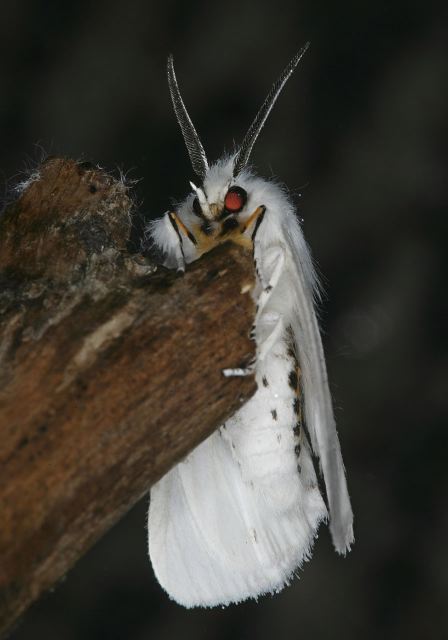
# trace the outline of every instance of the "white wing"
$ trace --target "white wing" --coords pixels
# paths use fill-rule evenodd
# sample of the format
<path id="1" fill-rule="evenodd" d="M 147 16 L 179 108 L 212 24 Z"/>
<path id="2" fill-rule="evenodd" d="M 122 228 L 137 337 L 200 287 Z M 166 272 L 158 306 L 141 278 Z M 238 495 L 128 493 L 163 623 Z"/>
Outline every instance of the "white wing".
<path id="1" fill-rule="evenodd" d="M 345 554 L 353 542 L 353 516 L 348 493 L 343 462 L 334 418 L 322 344 L 313 301 L 313 288 L 316 284 L 309 251 L 292 209 L 286 209 L 282 211 L 268 211 L 255 239 L 254 255 L 258 262 L 265 261 L 269 245 L 276 247 L 277 255 L 281 246 L 283 254 L 282 258 L 289 283 L 284 293 L 282 315 L 291 325 L 302 372 L 305 410 L 305 421 L 310 435 L 313 452 L 319 458 L 322 473 L 325 483 L 329 506 L 330 528 L 335 548 L 339 553 Z M 275 265 L 270 265 L 270 270 L 274 271 Z"/>
<path id="2" fill-rule="evenodd" d="M 319 523 L 327 514 L 316 484 L 313 468 L 308 470 L 308 479 L 314 487 L 304 486 L 298 476 L 293 446 L 277 442 L 276 436 L 265 438 L 253 431 L 255 425 L 234 423 L 227 426 L 233 433 L 226 437 L 221 430 L 214 433 L 152 488 L 148 522 L 150 558 L 157 578 L 170 597 L 186 607 L 225 605 L 279 590 L 285 586 L 310 553 Z M 238 449 L 237 456 L 233 451 L 233 445 Z M 251 446 L 250 453 L 246 447 L 249 442 Z"/>

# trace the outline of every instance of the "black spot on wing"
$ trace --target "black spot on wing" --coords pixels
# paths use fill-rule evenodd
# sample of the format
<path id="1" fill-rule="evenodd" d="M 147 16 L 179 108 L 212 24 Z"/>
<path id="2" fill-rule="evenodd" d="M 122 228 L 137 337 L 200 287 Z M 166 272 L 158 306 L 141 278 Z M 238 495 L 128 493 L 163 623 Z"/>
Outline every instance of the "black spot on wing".
<path id="1" fill-rule="evenodd" d="M 292 389 L 297 390 L 298 386 L 298 379 L 297 372 L 294 370 L 292 370 L 289 375 L 288 380 L 289 384 Z"/>

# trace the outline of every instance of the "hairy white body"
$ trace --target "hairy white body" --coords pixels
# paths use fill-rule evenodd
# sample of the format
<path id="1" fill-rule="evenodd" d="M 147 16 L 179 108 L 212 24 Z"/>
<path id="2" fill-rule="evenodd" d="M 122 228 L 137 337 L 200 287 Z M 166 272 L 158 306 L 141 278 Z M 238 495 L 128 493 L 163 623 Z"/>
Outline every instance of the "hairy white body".
<path id="1" fill-rule="evenodd" d="M 223 605 L 281 589 L 308 555 L 320 521 L 328 517 L 336 551 L 345 554 L 353 540 L 352 515 L 328 386 L 323 352 L 313 302 L 316 291 L 316 281 L 309 252 L 293 207 L 283 190 L 273 183 L 254 176 L 244 169 L 234 178 L 232 172 L 235 160 L 232 156 L 207 169 L 201 194 L 203 210 L 218 229 L 220 217 L 210 215 L 210 211 L 221 210 L 229 189 L 236 184 L 247 192 L 247 201 L 238 215 L 239 228 L 229 234 L 229 240 L 252 243 L 257 280 L 254 294 L 258 307 L 255 325 L 257 352 L 255 370 L 258 389 L 254 397 L 223 426 L 173 469 L 152 488 L 149 515 L 149 552 L 156 576 L 172 598 L 187 607 Z M 201 246 L 176 230 L 166 216 L 150 224 L 150 233 L 153 241 L 164 254 L 166 266 L 179 267 L 198 258 Z M 196 229 L 198 221 L 193 209 L 194 192 L 177 209 L 178 220 L 189 229 Z M 329 514 L 318 487 L 310 449 L 319 460 L 328 500 Z M 290 382 L 298 360 L 301 377 L 300 389 Z M 297 399 L 303 408 L 306 430 L 298 424 Z M 246 224 L 262 206 L 264 212 L 246 228 Z M 216 232 L 216 243 L 227 239 Z"/>

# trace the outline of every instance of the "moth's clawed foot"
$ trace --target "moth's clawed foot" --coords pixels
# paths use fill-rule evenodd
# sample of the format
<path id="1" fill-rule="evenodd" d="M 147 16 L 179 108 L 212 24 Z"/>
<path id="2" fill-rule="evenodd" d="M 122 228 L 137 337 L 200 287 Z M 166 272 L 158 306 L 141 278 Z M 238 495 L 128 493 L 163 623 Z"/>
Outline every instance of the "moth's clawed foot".
<path id="1" fill-rule="evenodd" d="M 185 262 L 178 262 L 176 269 L 176 273 L 183 276 L 185 273 Z"/>
<path id="2" fill-rule="evenodd" d="M 229 368 L 223 369 L 222 372 L 225 377 L 244 377 L 255 374 L 256 363 L 255 359 L 248 364 L 248 365 L 243 367 Z"/>

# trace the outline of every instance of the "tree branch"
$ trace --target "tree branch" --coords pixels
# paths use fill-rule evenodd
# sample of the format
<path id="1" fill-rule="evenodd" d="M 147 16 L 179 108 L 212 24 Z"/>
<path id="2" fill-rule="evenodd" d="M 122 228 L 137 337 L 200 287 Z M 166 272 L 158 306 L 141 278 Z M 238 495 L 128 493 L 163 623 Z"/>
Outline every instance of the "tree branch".
<path id="1" fill-rule="evenodd" d="M 254 355 L 254 347 L 248 336 L 255 312 L 249 291 L 253 283 L 252 259 L 237 247 L 225 246 L 190 266 L 184 276 L 153 267 L 141 256 L 133 256 L 125 250 L 129 234 L 131 202 L 124 184 L 97 170 L 67 160 L 53 159 L 45 163 L 0 220 L 1 255 L 0 260 L 0 629 L 5 630 L 25 608 L 49 587 L 171 467 L 232 414 L 255 390 L 254 378 L 225 379 L 220 370 L 248 362 Z"/>

